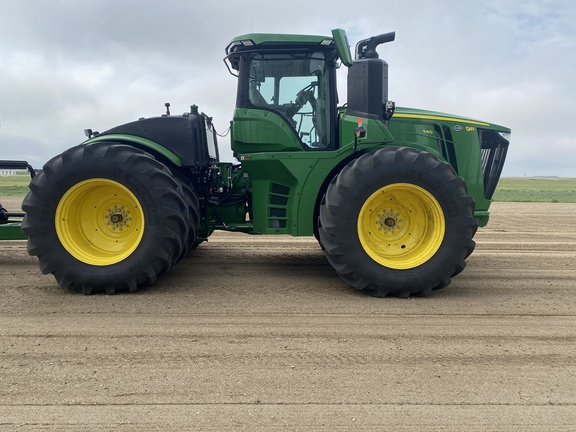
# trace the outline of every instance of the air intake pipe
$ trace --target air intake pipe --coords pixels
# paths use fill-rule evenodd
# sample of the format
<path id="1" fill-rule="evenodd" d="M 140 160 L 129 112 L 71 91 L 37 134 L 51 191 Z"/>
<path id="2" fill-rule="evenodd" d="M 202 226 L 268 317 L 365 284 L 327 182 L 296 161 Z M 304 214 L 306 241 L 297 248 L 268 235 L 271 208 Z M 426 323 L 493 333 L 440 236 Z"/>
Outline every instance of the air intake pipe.
<path id="1" fill-rule="evenodd" d="M 348 84 L 347 113 L 355 116 L 379 119 L 387 122 L 393 113 L 393 103 L 388 103 L 388 65 L 385 61 L 380 59 L 376 49 L 379 44 L 394 41 L 396 32 L 392 32 L 372 37 L 358 42 L 356 49 L 356 58 L 348 72 Z"/>
<path id="2" fill-rule="evenodd" d="M 366 39 L 364 39 L 357 43 L 356 48 L 356 59 L 373 58 L 380 58 L 376 50 L 377 46 L 384 43 L 391 42 L 395 40 L 395 32 L 390 32 L 383 34 Z"/>

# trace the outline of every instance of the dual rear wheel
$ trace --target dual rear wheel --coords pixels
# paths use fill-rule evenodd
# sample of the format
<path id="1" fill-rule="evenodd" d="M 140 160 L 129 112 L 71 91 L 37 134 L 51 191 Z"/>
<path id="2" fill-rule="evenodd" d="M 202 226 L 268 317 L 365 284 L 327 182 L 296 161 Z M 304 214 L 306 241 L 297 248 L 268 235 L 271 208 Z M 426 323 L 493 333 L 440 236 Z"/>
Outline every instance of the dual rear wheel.
<path id="1" fill-rule="evenodd" d="M 135 291 L 141 286 L 154 282 L 159 275 L 168 271 L 189 249 L 194 242 L 198 225 L 198 199 L 192 189 L 185 194 L 182 183 L 172 175 L 166 166 L 145 152 L 130 146 L 107 142 L 101 142 L 73 147 L 47 162 L 42 172 L 33 179 L 23 205 L 26 215 L 21 228 L 28 236 L 28 252 L 38 257 L 41 270 L 44 274 L 52 273 L 61 287 L 72 287 L 87 295 L 94 292 L 114 293 L 120 290 Z"/>

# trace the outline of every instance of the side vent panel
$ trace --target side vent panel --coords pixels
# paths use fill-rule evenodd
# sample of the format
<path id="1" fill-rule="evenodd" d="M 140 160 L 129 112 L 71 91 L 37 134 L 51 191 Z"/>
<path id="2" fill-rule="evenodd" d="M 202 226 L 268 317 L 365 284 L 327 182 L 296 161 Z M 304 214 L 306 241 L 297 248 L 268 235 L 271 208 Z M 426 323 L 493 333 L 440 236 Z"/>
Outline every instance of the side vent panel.
<path id="1" fill-rule="evenodd" d="M 290 187 L 274 183 L 272 183 L 269 195 L 268 208 L 268 222 L 267 224 L 269 228 L 278 229 L 285 229 L 287 226 L 287 207 L 289 203 L 290 191 Z"/>
<path id="2" fill-rule="evenodd" d="M 445 125 L 438 125 L 437 123 L 434 127 L 440 150 L 443 157 L 451 164 L 454 169 L 457 174 L 458 172 L 458 165 L 451 131 L 449 127 Z"/>

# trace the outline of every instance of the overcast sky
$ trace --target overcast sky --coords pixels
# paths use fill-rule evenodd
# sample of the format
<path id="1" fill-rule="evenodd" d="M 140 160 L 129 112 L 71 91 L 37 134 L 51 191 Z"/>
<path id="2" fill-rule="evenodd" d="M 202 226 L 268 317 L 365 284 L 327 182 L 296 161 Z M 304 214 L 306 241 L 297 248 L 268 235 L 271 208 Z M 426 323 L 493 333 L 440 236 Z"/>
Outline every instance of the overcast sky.
<path id="1" fill-rule="evenodd" d="M 0 0 L 0 159 L 26 159 L 39 169 L 49 158 L 84 140 L 84 128 L 103 131 L 121 123 L 164 113 L 164 102 L 170 102 L 172 113 L 182 114 L 194 103 L 214 118 L 217 129 L 223 133 L 232 117 L 235 100 L 236 78 L 230 75 L 222 61 L 225 47 L 234 36 L 252 32 L 330 35 L 332 28 L 346 29 L 352 49 L 359 39 L 396 30 L 396 41 L 379 47 L 379 53 L 390 65 L 390 97 L 397 105 L 447 112 L 512 127 L 512 139 L 504 176 L 552 175 L 576 178 L 576 135 L 572 129 L 576 119 L 576 0 L 366 0 L 359 2 L 336 0 L 295 0 L 278 2 L 271 0 L 161 0 Z M 220 148 L 226 160 L 232 160 L 228 139 L 221 139 Z M 341 91 L 340 102 L 347 96 Z"/>

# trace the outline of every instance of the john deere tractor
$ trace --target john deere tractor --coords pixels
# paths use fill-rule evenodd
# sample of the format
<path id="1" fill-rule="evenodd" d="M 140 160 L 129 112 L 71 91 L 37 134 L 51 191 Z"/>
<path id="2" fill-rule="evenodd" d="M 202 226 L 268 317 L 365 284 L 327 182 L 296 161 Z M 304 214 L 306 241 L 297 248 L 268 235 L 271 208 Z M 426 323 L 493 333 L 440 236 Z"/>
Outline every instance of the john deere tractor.
<path id="1" fill-rule="evenodd" d="M 345 32 L 337 28 L 330 36 L 249 34 L 235 38 L 226 49 L 225 64 L 238 81 L 236 103 L 230 134 L 231 146 L 238 163 L 220 162 L 213 120 L 193 105 L 184 115 L 171 115 L 168 103 L 165 115 L 131 122 L 100 133 L 87 130 L 88 140 L 51 159 L 33 180 L 22 207 L 26 214 L 21 228 L 28 237 L 28 252 L 38 257 L 42 273 L 52 273 L 61 287 L 72 287 L 83 293 L 133 291 L 156 280 L 217 230 L 255 234 L 287 234 L 295 236 L 315 236 L 336 273 L 352 286 L 376 297 L 426 295 L 445 286 L 463 270 L 475 246 L 473 239 L 478 226 L 485 226 L 489 218 L 489 206 L 505 160 L 510 129 L 486 122 L 435 112 L 397 107 L 388 98 L 388 64 L 378 57 L 377 46 L 394 40 L 394 32 L 359 41 L 352 57 Z M 342 65 L 348 68 L 347 104 L 338 105 L 336 70 Z"/>

